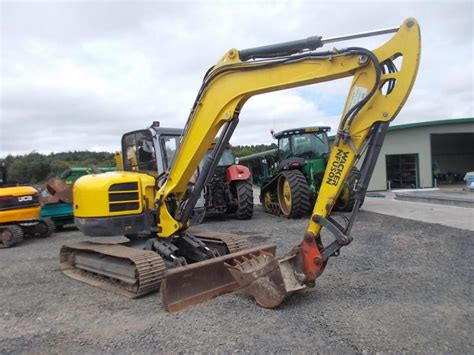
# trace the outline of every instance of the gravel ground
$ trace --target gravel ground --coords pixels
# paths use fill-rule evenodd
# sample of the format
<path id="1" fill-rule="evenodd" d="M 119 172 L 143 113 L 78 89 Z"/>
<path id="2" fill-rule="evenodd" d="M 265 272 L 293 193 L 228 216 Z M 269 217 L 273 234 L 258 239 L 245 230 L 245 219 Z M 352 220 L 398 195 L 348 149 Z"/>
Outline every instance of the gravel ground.
<path id="1" fill-rule="evenodd" d="M 333 258 L 314 288 L 295 295 L 276 310 L 261 309 L 243 291 L 223 296 L 173 315 L 167 314 L 161 307 L 158 293 L 134 301 L 66 278 L 59 270 L 57 256 L 60 246 L 65 242 L 84 238 L 75 230 L 64 231 L 44 240 L 28 240 L 16 248 L 0 250 L 0 353 L 131 353 L 208 351 L 219 352 L 329 352 L 418 351 L 424 353 L 473 353 L 473 256 L 474 232 L 365 212 L 361 212 L 353 229 L 354 243 L 343 249 L 339 258 Z M 254 220 L 244 221 L 210 219 L 205 224 L 208 229 L 246 234 L 253 245 L 275 241 L 280 256 L 300 241 L 307 220 L 290 221 L 267 215 L 257 206 Z"/>

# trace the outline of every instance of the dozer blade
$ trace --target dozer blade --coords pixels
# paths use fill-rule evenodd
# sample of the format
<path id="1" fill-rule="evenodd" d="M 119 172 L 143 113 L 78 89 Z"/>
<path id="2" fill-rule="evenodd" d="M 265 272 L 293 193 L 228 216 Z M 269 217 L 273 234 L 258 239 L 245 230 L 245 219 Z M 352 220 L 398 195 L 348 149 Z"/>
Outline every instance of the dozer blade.
<path id="1" fill-rule="evenodd" d="M 261 306 L 267 308 L 274 308 L 280 305 L 287 296 L 293 292 L 305 288 L 298 280 L 298 276 L 294 270 L 291 261 L 294 256 L 292 256 L 279 260 L 273 255 L 269 253 L 263 252 L 259 254 L 253 254 L 236 258 L 226 263 L 226 265 L 231 274 L 241 287 L 245 288 L 247 293 L 254 297 L 257 303 Z"/>
<path id="2" fill-rule="evenodd" d="M 172 313 L 193 305 L 198 304 L 216 297 L 222 294 L 234 291 L 241 287 L 231 274 L 225 263 L 237 258 L 247 258 L 251 255 L 260 255 L 264 253 L 267 255 L 274 255 L 276 248 L 275 244 L 268 244 L 257 247 L 248 249 L 177 268 L 167 270 L 161 286 L 161 298 L 163 307 L 168 311 Z"/>

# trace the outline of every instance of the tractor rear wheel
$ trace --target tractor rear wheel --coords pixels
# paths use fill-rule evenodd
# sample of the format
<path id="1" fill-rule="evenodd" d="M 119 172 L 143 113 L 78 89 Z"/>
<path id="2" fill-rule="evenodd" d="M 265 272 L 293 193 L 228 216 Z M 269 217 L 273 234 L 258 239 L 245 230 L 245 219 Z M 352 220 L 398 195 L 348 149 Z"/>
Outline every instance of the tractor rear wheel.
<path id="1" fill-rule="evenodd" d="M 349 176 L 346 182 L 343 187 L 341 192 L 335 204 L 334 208 L 336 211 L 349 212 L 353 209 L 355 202 L 355 195 L 354 188 L 356 181 L 360 179 L 360 172 L 357 168 L 353 167 Z"/>
<path id="2" fill-rule="evenodd" d="M 235 184 L 237 198 L 238 204 L 236 214 L 237 219 L 251 219 L 253 215 L 253 191 L 252 184 L 248 181 L 237 181 Z"/>
<path id="3" fill-rule="evenodd" d="M 287 218 L 298 218 L 308 214 L 311 208 L 310 197 L 310 191 L 305 177 L 301 171 L 297 170 L 283 171 L 278 179 L 277 190 L 278 201 L 282 215 Z"/>
<path id="4" fill-rule="evenodd" d="M 5 226 L 0 226 L 0 248 L 8 248 L 13 246 L 22 242 L 24 234 L 22 228 L 16 225 L 3 225 Z"/>

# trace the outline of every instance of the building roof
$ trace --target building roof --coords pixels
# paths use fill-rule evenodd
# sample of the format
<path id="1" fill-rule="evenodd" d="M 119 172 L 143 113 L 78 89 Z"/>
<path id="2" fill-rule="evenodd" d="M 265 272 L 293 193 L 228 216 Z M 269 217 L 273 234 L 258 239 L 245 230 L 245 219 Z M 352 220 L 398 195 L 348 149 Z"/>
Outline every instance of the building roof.
<path id="1" fill-rule="evenodd" d="M 462 118 L 458 119 L 446 119 L 442 120 L 426 121 L 413 123 L 390 126 L 388 129 L 388 131 L 407 129 L 414 128 L 419 128 L 433 126 L 449 125 L 458 124 L 474 123 L 474 118 Z"/>
<path id="2" fill-rule="evenodd" d="M 405 129 L 421 128 L 433 126 L 451 125 L 458 124 L 463 124 L 474 123 L 474 118 L 462 118 L 458 119 L 448 119 L 440 120 L 426 121 L 406 124 L 402 124 L 393 126 L 389 126 L 388 131 L 402 130 Z M 329 137 L 329 140 L 334 140 L 335 135 Z"/>

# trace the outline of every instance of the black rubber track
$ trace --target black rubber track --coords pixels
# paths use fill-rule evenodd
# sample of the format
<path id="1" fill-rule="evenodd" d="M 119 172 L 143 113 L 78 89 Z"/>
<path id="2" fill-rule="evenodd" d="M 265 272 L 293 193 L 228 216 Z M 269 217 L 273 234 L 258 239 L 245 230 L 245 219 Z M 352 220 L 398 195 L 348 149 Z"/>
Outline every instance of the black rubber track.
<path id="1" fill-rule="evenodd" d="M 0 226 L 0 233 L 9 233 L 12 237 L 7 240 L 0 241 L 0 248 L 8 248 L 13 246 L 22 242 L 24 234 L 22 228 L 16 225 L 3 225 L 5 226 Z"/>
<path id="2" fill-rule="evenodd" d="M 238 206 L 236 212 L 236 219 L 251 219 L 253 215 L 253 191 L 252 184 L 248 181 L 237 181 L 235 186 L 237 195 L 238 202 Z"/>
<path id="3" fill-rule="evenodd" d="M 288 181 L 290 186 L 292 197 L 292 201 L 290 214 L 284 217 L 291 218 L 299 218 L 303 216 L 307 216 L 310 212 L 312 208 L 310 198 L 310 191 L 306 179 L 304 175 L 301 171 L 297 170 L 290 170 L 288 171 L 283 171 L 280 175 L 280 180 L 282 176 Z M 278 186 L 277 189 L 278 192 Z"/>
<path id="4" fill-rule="evenodd" d="M 39 222 L 35 227 L 35 235 L 39 238 L 44 238 L 49 236 L 55 232 L 55 225 L 51 218 L 44 218 L 39 221 Z"/>

